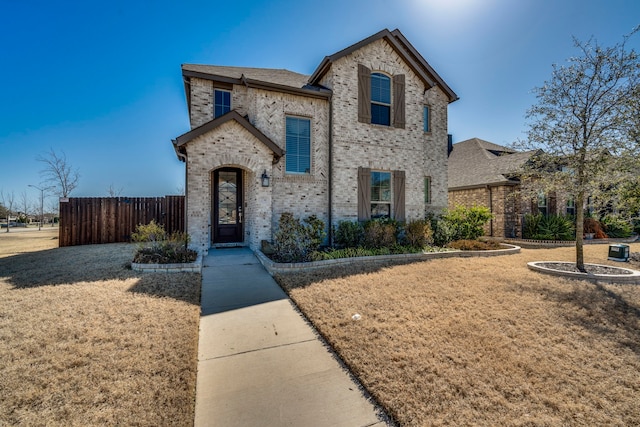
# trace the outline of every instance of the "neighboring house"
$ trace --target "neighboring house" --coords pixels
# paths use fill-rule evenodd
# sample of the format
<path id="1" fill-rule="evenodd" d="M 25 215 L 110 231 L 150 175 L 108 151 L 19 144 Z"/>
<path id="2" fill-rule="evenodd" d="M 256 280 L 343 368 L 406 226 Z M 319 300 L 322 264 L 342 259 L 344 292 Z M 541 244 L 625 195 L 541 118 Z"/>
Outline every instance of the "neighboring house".
<path id="1" fill-rule="evenodd" d="M 458 97 L 400 32 L 386 29 L 323 59 L 311 76 L 285 70 L 199 65 L 182 65 L 191 130 L 172 141 L 178 157 L 186 163 L 187 231 L 191 236 L 192 247 L 202 251 L 217 245 L 247 245 L 256 250 L 262 240 L 271 241 L 281 213 L 291 212 L 300 219 L 314 214 L 325 222 L 328 231 L 341 220 L 365 220 L 376 217 L 388 216 L 401 221 L 423 218 L 426 212 L 441 210 L 447 206 L 447 106 Z"/>
<path id="2" fill-rule="evenodd" d="M 521 152 L 476 138 L 454 144 L 449 158 L 448 175 L 449 209 L 459 205 L 470 207 L 475 205 L 488 207 L 494 217 L 485 230 L 485 235 L 497 237 L 521 237 L 523 215 L 529 213 L 563 213 L 576 214 L 571 200 L 566 200 L 564 204 L 559 204 L 554 195 L 541 195 L 535 200 L 524 200 L 516 193 L 520 186 L 518 171 L 531 157 L 535 151 Z"/>

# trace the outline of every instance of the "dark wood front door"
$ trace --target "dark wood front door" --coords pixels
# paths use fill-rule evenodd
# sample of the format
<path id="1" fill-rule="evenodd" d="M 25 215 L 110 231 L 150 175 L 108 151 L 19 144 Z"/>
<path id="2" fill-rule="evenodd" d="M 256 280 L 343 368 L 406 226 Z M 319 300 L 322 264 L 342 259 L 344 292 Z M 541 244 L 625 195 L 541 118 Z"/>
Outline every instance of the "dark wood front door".
<path id="1" fill-rule="evenodd" d="M 242 170 L 234 168 L 223 168 L 214 171 L 213 178 L 213 236 L 212 234 L 213 243 L 220 243 L 243 242 L 243 217 Z"/>

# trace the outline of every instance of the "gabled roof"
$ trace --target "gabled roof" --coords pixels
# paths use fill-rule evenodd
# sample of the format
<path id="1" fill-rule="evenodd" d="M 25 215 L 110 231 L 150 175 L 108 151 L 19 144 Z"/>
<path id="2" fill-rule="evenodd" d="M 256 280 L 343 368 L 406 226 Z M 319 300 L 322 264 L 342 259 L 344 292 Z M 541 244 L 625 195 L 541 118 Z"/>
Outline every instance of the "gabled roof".
<path id="1" fill-rule="evenodd" d="M 453 91 L 418 52 L 408 41 L 398 29 L 391 31 L 385 29 L 365 39 L 342 50 L 324 58 L 309 79 L 309 84 L 313 85 L 317 85 L 321 79 L 331 67 L 332 63 L 343 57 L 348 55 L 369 44 L 384 38 L 422 80 L 428 88 L 439 86 L 448 96 L 449 102 L 453 102 L 459 98 Z"/>
<path id="2" fill-rule="evenodd" d="M 235 121 L 268 147 L 274 153 L 274 163 L 286 153 L 280 147 L 249 122 L 246 118 L 242 116 L 235 110 L 232 110 L 227 113 L 208 122 L 176 138 L 173 142 L 174 148 L 179 158 L 184 160 L 185 151 L 183 146 L 195 138 L 215 129 L 225 123 L 231 121 Z"/>
<path id="3" fill-rule="evenodd" d="M 449 190 L 478 187 L 489 185 L 518 185 L 519 181 L 515 176 L 519 168 L 529 161 L 534 151 L 521 152 L 477 138 L 473 138 L 454 144 L 448 162 L 448 186 Z"/>

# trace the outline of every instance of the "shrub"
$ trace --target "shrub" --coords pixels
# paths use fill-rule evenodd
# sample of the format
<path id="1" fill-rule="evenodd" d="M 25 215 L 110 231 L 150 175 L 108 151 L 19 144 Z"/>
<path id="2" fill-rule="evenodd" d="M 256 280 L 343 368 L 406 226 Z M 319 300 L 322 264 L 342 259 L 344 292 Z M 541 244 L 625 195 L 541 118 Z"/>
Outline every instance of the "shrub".
<path id="1" fill-rule="evenodd" d="M 447 247 L 460 250 L 491 250 L 500 249 L 501 247 L 499 242 L 490 241 L 468 240 L 458 240 L 448 243 Z"/>
<path id="2" fill-rule="evenodd" d="M 396 245 L 391 247 L 373 248 L 355 247 L 351 247 L 339 249 L 330 249 L 323 251 L 315 251 L 310 254 L 309 258 L 313 261 L 329 260 L 333 259 L 357 257 L 383 255 L 414 253 L 421 253 L 423 249 L 407 246 Z"/>
<path id="3" fill-rule="evenodd" d="M 400 227 L 396 221 L 389 219 L 373 219 L 365 223 L 364 227 L 363 246 L 367 248 L 376 248 L 391 247 L 397 244 L 397 235 Z"/>
<path id="4" fill-rule="evenodd" d="M 364 227 L 358 221 L 340 221 L 334 231 L 334 241 L 337 246 L 341 248 L 355 248 L 362 245 L 364 237 Z"/>
<path id="5" fill-rule="evenodd" d="M 443 219 L 451 224 L 456 231 L 455 240 L 472 240 L 476 239 L 484 234 L 484 226 L 491 220 L 493 216 L 488 208 L 483 206 L 474 206 L 469 208 L 462 206 L 457 206 L 452 210 L 444 211 Z"/>
<path id="6" fill-rule="evenodd" d="M 493 216 L 487 207 L 479 206 L 467 207 L 461 206 L 457 206 L 452 210 L 445 210 L 443 214 L 439 217 L 430 215 L 431 227 L 433 231 L 433 240 L 435 245 L 444 246 L 455 240 L 474 240 L 484 234 L 484 227 Z"/>
<path id="7" fill-rule="evenodd" d="M 607 238 L 607 236 L 604 232 L 602 225 L 598 220 L 592 217 L 585 217 L 583 223 L 584 233 L 591 233 L 595 234 L 595 239 Z"/>
<path id="8" fill-rule="evenodd" d="M 326 234 L 324 230 L 324 222 L 313 215 L 304 220 L 305 225 L 298 219 L 293 217 L 293 214 L 287 212 L 282 214 L 279 220 L 278 229 L 275 234 L 274 239 L 274 258 L 279 261 L 284 262 L 298 262 L 307 260 L 309 254 L 318 249 Z"/>
<path id="9" fill-rule="evenodd" d="M 156 223 L 153 219 L 150 223 L 145 225 L 141 224 L 136 227 L 136 231 L 131 236 L 131 240 L 138 243 L 138 248 L 134 256 L 133 262 L 138 263 L 155 263 L 159 264 L 178 263 L 186 263 L 195 261 L 197 257 L 197 252 L 188 248 L 190 238 L 187 233 L 177 232 L 167 235 L 163 226 Z"/>
<path id="10" fill-rule="evenodd" d="M 433 242 L 433 233 L 429 220 L 414 220 L 406 224 L 404 228 L 404 240 L 410 247 L 422 248 Z"/>
<path id="11" fill-rule="evenodd" d="M 572 217 L 568 217 L 560 215 L 550 215 L 548 216 L 542 216 L 538 223 L 537 233 L 534 237 L 535 239 L 544 240 L 571 240 L 575 239 L 575 229 Z"/>
<path id="12" fill-rule="evenodd" d="M 608 215 L 603 218 L 601 222 L 607 235 L 608 236 L 614 238 L 623 238 L 630 237 L 633 233 L 633 227 L 630 222 L 616 216 Z"/>
<path id="13" fill-rule="evenodd" d="M 535 214 L 537 215 L 529 214 L 524 215 L 523 237 L 527 239 L 535 239 L 538 234 L 539 226 L 543 216 L 542 214 Z"/>
<path id="14" fill-rule="evenodd" d="M 432 213 L 428 213 L 427 219 L 430 223 L 431 228 L 433 233 L 433 244 L 440 247 L 445 247 L 449 242 L 453 241 L 455 237 L 456 231 L 452 224 L 445 220 L 440 216 L 433 215 Z"/>
<path id="15" fill-rule="evenodd" d="M 304 220 L 305 225 L 305 230 L 309 237 L 311 241 L 311 249 L 316 250 L 322 243 L 326 237 L 325 226 L 324 222 L 315 215 L 312 215 L 305 219 Z"/>
<path id="16" fill-rule="evenodd" d="M 166 240 L 166 232 L 163 226 L 155 222 L 155 220 L 151 220 L 151 222 L 145 225 L 141 224 L 137 225 L 135 232 L 131 234 L 131 239 L 133 242 L 144 243 L 150 243 L 152 244 Z"/>

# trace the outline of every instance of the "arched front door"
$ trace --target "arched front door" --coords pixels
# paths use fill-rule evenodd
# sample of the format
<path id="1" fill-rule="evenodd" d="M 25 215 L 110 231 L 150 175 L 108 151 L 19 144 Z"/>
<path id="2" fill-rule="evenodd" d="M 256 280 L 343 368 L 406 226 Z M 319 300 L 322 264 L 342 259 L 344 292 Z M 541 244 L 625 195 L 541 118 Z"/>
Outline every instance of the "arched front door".
<path id="1" fill-rule="evenodd" d="M 213 176 L 213 205 L 212 209 L 213 215 L 213 223 L 212 243 L 222 243 L 243 242 L 243 199 L 242 170 L 235 168 L 222 168 L 214 171 Z"/>

